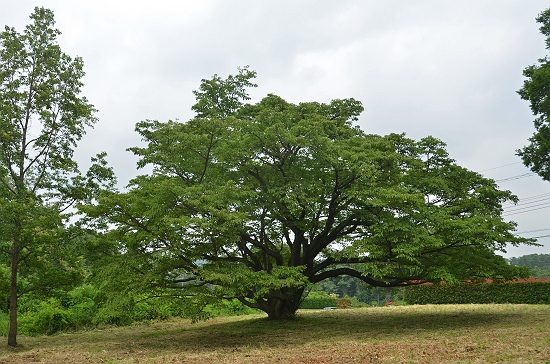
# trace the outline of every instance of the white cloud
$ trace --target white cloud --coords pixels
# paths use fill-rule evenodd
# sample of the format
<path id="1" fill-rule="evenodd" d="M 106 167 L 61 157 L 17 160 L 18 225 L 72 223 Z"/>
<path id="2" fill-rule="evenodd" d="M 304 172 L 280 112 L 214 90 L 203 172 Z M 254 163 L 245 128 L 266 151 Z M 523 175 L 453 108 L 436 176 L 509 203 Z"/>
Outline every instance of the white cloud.
<path id="1" fill-rule="evenodd" d="M 438 0 L 401 1 L 347 0 L 260 1 L 256 0 L 200 0 L 114 1 L 0 0 L 0 23 L 22 30 L 35 5 L 53 9 L 62 35 L 59 42 L 66 53 L 83 56 L 86 72 L 84 93 L 99 110 L 99 123 L 85 138 L 78 153 L 83 158 L 105 149 L 123 182 L 134 174 L 134 158 L 124 150 L 140 142 L 133 129 L 136 122 L 148 118 L 161 120 L 190 118 L 194 90 L 202 79 L 217 73 L 224 76 L 247 64 L 258 71 L 258 89 L 251 91 L 255 101 L 269 93 L 275 93 L 290 101 L 328 101 L 335 98 L 353 97 L 364 102 L 365 111 L 360 120 L 363 130 L 374 133 L 406 132 L 413 139 L 431 135 L 446 141 L 450 155 L 467 168 L 482 170 L 520 161 L 514 154 L 534 131 L 528 104 L 515 93 L 523 83 L 522 70 L 547 53 L 534 17 L 548 6 L 547 1 L 473 0 L 446 2 Z M 550 190 L 550 185 L 535 176 L 505 186 L 522 197 Z M 549 209 L 514 216 L 523 231 L 548 227 Z M 491 177 L 498 172 L 503 177 L 525 173 L 526 169 L 519 163 L 485 173 Z M 550 241 L 544 249 L 523 251 L 550 252 Z"/>

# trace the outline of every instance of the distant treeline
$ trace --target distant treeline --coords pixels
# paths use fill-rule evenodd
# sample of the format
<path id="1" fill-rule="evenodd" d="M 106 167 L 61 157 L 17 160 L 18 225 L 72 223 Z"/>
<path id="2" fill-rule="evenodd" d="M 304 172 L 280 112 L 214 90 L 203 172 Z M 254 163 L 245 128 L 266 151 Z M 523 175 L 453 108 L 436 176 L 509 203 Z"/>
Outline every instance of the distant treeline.
<path id="1" fill-rule="evenodd" d="M 533 277 L 541 278 L 550 277 L 550 254 L 531 254 L 518 257 L 513 257 L 508 259 L 509 264 L 516 266 L 529 267 L 531 271 Z"/>

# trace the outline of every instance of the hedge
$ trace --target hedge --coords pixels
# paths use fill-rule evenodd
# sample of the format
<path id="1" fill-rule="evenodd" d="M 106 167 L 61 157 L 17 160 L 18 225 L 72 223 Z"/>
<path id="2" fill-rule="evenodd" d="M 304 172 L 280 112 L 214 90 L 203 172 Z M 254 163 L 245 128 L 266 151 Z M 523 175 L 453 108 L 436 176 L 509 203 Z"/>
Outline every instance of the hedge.
<path id="1" fill-rule="evenodd" d="M 407 287 L 404 293 L 404 300 L 409 304 L 461 304 L 474 303 L 478 304 L 491 303 L 534 304 L 550 304 L 550 280 L 539 280 L 531 279 L 528 280 L 501 282 L 467 283 L 449 284 L 442 283 L 436 284 L 425 284 Z"/>
<path id="2" fill-rule="evenodd" d="M 305 298 L 300 306 L 301 309 L 322 309 L 326 307 L 337 307 L 337 297 L 329 295 L 323 292 L 312 292 Z"/>

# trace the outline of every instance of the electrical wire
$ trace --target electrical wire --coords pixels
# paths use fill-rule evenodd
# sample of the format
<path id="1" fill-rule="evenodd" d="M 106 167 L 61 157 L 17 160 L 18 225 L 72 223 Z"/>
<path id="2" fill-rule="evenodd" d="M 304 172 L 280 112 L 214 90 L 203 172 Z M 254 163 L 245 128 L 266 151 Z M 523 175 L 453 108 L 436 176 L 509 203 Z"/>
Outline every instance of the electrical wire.
<path id="1" fill-rule="evenodd" d="M 521 199 L 519 204 L 515 204 L 511 202 L 506 203 L 502 206 L 506 209 L 502 216 L 512 215 L 532 211 L 534 211 L 550 207 L 550 193 L 546 193 L 544 194 L 532 196 L 524 199 Z"/>
<path id="2" fill-rule="evenodd" d="M 514 176 L 494 181 L 498 183 L 499 183 L 512 181 L 524 178 L 530 177 L 536 175 L 535 173 L 531 172 L 523 174 Z"/>
<path id="3" fill-rule="evenodd" d="M 536 232 L 546 231 L 550 230 L 550 228 L 542 228 L 544 229 L 539 229 L 527 231 L 518 232 L 517 234 L 524 234 Z"/>
<path id="4" fill-rule="evenodd" d="M 497 169 L 513 165 L 521 164 L 523 162 L 514 162 L 516 163 L 512 163 L 496 167 L 494 167 L 486 169 L 480 171 L 478 172 L 483 172 Z"/>
<path id="5" fill-rule="evenodd" d="M 530 204 L 537 203 L 543 201 L 550 200 L 550 193 L 544 193 L 546 194 L 537 195 L 525 198 L 521 198 L 517 204 L 515 202 L 511 201 L 507 201 L 502 205 L 505 207 L 509 206 L 513 207 L 517 207 L 524 204 Z"/>
<path id="6" fill-rule="evenodd" d="M 507 216 L 520 214 L 528 212 L 540 210 L 548 208 L 550 208 L 550 205 L 542 204 L 540 205 L 536 205 L 534 206 L 517 209 L 509 212 L 505 212 L 501 215 L 503 216 Z M 543 206 L 541 207 L 535 207 L 537 206 Z"/>
<path id="7" fill-rule="evenodd" d="M 550 193 L 545 193 L 524 198 L 521 198 L 517 204 L 511 201 L 503 203 L 504 210 L 502 216 L 508 216 L 526 213 L 550 208 Z M 508 177 L 497 180 L 494 182 L 499 183 L 513 181 L 534 176 L 537 173 L 530 172 L 522 174 Z M 519 164 L 523 164 L 520 162 L 517 162 L 478 171 L 481 172 L 485 172 L 510 166 Z M 538 229 L 520 232 L 516 235 L 520 235 L 550 230 L 550 228 L 541 228 L 543 229 Z M 550 234 L 548 235 L 543 235 L 532 237 L 531 238 L 536 239 L 549 238 Z"/>
<path id="8" fill-rule="evenodd" d="M 521 202 L 527 201 L 534 200 L 542 198 L 550 197 L 550 193 L 542 193 L 544 194 L 535 195 L 527 197 L 521 198 L 520 201 Z M 507 203 L 514 204 L 516 203 L 510 201 Z"/>

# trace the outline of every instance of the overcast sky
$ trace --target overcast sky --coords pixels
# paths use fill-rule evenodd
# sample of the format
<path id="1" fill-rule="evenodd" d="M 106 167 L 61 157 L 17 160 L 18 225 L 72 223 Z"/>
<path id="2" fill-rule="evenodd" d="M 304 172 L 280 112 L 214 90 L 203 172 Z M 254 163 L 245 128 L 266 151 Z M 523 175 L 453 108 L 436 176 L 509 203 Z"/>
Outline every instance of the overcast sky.
<path id="1" fill-rule="evenodd" d="M 327 102 L 333 99 L 352 97 L 361 101 L 366 109 L 358 122 L 364 131 L 381 135 L 404 132 L 415 140 L 431 134 L 447 143 L 450 155 L 461 165 L 497 180 L 502 188 L 511 190 L 522 200 L 519 205 L 507 207 L 506 218 L 518 222 L 518 232 L 527 238 L 550 235 L 550 182 L 545 182 L 522 165 L 514 151 L 526 144 L 534 129 L 528 103 L 520 99 L 516 92 L 523 84 L 522 70 L 547 54 L 535 17 L 549 6 L 548 1 L 490 0 L 428 0 L 406 1 L 343 0 L 211 1 L 158 0 L 154 1 L 90 0 L 0 0 L 0 23 L 23 31 L 35 6 L 44 6 L 54 11 L 58 28 L 62 33 L 59 42 L 65 54 L 83 57 L 86 71 L 84 94 L 97 109 L 99 121 L 80 144 L 77 154 L 85 168 L 90 156 L 105 150 L 123 186 L 135 173 L 135 158 L 125 149 L 141 143 L 133 128 L 136 122 L 146 119 L 165 121 L 172 119 L 187 120 L 193 116 L 190 108 L 201 79 L 217 74 L 223 77 L 236 73 L 237 67 L 247 65 L 258 72 L 252 102 L 256 102 L 269 93 L 274 93 L 291 102 L 312 101 Z M 509 248 L 506 257 L 537 253 L 550 253 L 550 236 L 539 239 L 543 247 Z"/>

